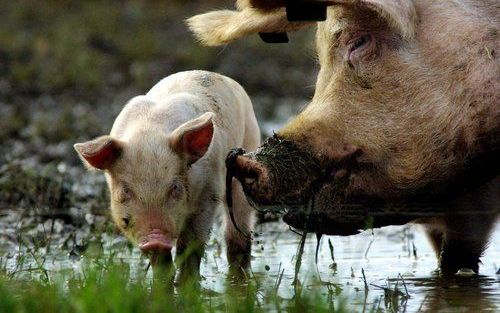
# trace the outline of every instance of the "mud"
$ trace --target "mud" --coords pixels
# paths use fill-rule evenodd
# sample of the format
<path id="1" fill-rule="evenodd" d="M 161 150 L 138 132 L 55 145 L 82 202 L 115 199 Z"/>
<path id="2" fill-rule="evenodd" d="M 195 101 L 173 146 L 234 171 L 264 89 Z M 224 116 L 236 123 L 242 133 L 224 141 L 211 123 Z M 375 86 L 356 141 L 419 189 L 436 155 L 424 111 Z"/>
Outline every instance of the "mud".
<path id="1" fill-rule="evenodd" d="M 275 134 L 264 142 L 256 151 L 248 153 L 241 149 L 236 149 L 229 153 L 226 163 L 228 170 L 228 176 L 235 177 L 241 181 L 248 200 L 258 205 L 298 204 L 299 205 L 306 204 L 309 200 L 316 192 L 316 187 L 320 185 L 319 179 L 326 175 L 318 160 L 308 152 L 298 148 L 295 144 L 287 140 L 282 139 Z M 265 168 L 267 177 L 266 181 L 261 181 L 259 176 L 263 174 L 251 166 L 254 161 L 260 164 Z M 247 159 L 251 160 L 248 166 L 239 164 L 237 159 L 239 155 Z M 254 184 L 249 185 L 244 182 L 248 178 L 257 180 Z"/>

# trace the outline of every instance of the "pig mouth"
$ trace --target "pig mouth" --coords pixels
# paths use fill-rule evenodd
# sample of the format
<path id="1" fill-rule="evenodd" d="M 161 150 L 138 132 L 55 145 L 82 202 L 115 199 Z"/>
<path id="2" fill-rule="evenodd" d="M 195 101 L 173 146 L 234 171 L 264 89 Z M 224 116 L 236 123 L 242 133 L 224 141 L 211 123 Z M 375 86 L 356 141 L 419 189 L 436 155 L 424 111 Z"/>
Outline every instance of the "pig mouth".
<path id="1" fill-rule="evenodd" d="M 153 267 L 168 266 L 172 264 L 172 257 L 171 252 L 173 245 L 171 241 L 162 231 L 157 229 L 153 229 L 145 236 L 140 240 L 139 247 L 142 253 L 150 258 L 150 262 Z"/>

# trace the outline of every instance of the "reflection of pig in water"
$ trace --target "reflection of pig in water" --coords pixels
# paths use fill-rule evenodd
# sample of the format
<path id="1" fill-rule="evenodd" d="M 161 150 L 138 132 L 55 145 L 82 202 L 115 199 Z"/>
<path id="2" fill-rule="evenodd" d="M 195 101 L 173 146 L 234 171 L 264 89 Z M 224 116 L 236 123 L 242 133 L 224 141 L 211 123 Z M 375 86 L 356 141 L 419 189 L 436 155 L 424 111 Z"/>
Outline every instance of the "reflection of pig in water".
<path id="1" fill-rule="evenodd" d="M 109 135 L 83 143 L 75 144 L 75 148 L 88 168 L 104 170 L 111 193 L 111 208 L 113 219 L 120 229 L 146 254 L 150 255 L 153 266 L 170 261 L 172 248 L 176 239 L 177 255 L 181 256 L 187 249 L 196 248 L 181 265 L 180 271 L 181 279 L 198 273 L 201 258 L 217 208 L 225 206 L 225 156 L 231 147 L 238 146 L 254 149 L 258 146 L 260 135 L 250 99 L 240 85 L 227 77 L 204 71 L 188 71 L 169 76 L 158 83 L 146 95 L 133 98 L 124 108 L 117 118 Z M 250 241 L 234 229 L 232 223 L 226 223 L 226 240 L 229 263 L 237 269 L 249 266 Z M 246 231 L 252 231 L 253 212 L 246 202 L 239 183 L 234 179 L 233 194 L 238 224 Z"/>
<path id="2" fill-rule="evenodd" d="M 500 13 L 497 0 L 472 1 L 390 0 L 361 0 L 319 1 L 328 6 L 326 21 L 317 23 L 316 45 L 320 67 L 313 99 L 303 112 L 278 132 L 276 137 L 255 152 L 243 155 L 234 154 L 231 170 L 241 181 L 246 192 L 256 203 L 265 204 L 293 203 L 311 199 L 311 194 L 315 194 L 315 221 L 320 225 L 307 225 L 307 230 L 333 234 L 351 234 L 363 226 L 367 216 L 373 226 L 405 223 L 416 219 L 426 225 L 432 243 L 438 255 L 443 273 L 451 274 L 464 267 L 477 271 L 480 256 L 486 245 L 491 228 L 500 209 L 498 171 L 500 127 L 500 68 L 498 58 Z M 296 30 L 313 22 L 288 22 L 284 5 L 291 2 L 276 0 L 263 1 L 239 0 L 238 11 L 216 11 L 191 18 L 188 23 L 203 44 L 216 45 L 253 33 L 276 33 Z M 291 212 L 284 220 L 302 229 L 306 219 L 303 213 Z M 274 165 L 282 160 L 283 154 L 289 164 Z M 309 160 L 305 171 L 293 167 L 303 167 L 304 160 Z"/>

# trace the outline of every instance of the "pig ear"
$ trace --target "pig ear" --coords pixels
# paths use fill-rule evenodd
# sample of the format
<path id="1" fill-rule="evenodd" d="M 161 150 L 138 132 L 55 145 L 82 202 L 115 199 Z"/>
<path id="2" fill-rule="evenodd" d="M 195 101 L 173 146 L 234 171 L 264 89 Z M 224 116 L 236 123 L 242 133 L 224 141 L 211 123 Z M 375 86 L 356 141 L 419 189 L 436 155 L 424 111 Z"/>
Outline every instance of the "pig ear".
<path id="1" fill-rule="evenodd" d="M 190 164 L 194 163 L 199 159 L 204 156 L 208 149 L 212 140 L 214 130 L 213 121 L 214 113 L 208 112 L 200 116 L 183 124 L 173 131 L 169 139 L 170 147 L 175 151 L 185 156 Z"/>
<path id="2" fill-rule="evenodd" d="M 109 136 L 102 136 L 93 140 L 82 143 L 78 143 L 74 145 L 74 148 L 77 152 L 79 156 L 89 169 L 95 169 L 104 170 L 110 168 L 122 152 L 122 144 Z"/>
<path id="3" fill-rule="evenodd" d="M 241 11 L 221 10 L 193 16 L 186 21 L 190 29 L 201 43 L 208 46 L 214 46 L 221 45 L 240 38 L 247 35 L 259 33 L 284 33 L 297 30 L 305 26 L 315 24 L 315 22 L 289 22 L 284 8 L 267 11 L 249 6 L 244 7 L 243 3 Z"/>

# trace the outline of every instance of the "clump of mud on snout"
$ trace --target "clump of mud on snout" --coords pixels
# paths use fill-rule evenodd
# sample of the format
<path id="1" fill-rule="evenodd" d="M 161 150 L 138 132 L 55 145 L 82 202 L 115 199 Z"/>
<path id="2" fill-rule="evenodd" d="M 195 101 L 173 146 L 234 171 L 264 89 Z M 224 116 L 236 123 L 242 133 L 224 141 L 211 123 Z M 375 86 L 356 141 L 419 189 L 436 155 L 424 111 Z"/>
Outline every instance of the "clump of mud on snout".
<path id="1" fill-rule="evenodd" d="M 254 152 L 248 153 L 241 149 L 235 149 L 230 152 L 226 161 L 228 169 L 228 176 L 235 177 L 241 182 L 247 198 L 257 205 L 287 205 L 306 204 L 314 192 L 313 183 L 325 174 L 319 162 L 309 151 L 300 148 L 292 142 L 281 138 L 276 134 L 266 140 L 264 144 Z"/>
<path id="2" fill-rule="evenodd" d="M 366 217 L 365 211 L 357 207 L 346 209 L 342 204 L 345 200 L 346 178 L 338 179 L 332 176 L 332 167 L 318 159 L 309 151 L 298 146 L 292 142 L 275 135 L 270 138 L 255 152 L 247 153 L 242 149 L 233 149 L 229 154 L 226 160 L 227 170 L 227 202 L 229 206 L 231 216 L 231 185 L 232 177 L 236 177 L 241 183 L 248 200 L 256 209 L 275 212 L 284 210 L 288 213 L 282 218 L 286 223 L 295 228 L 307 231 L 328 234 L 354 234 L 363 225 Z"/>

